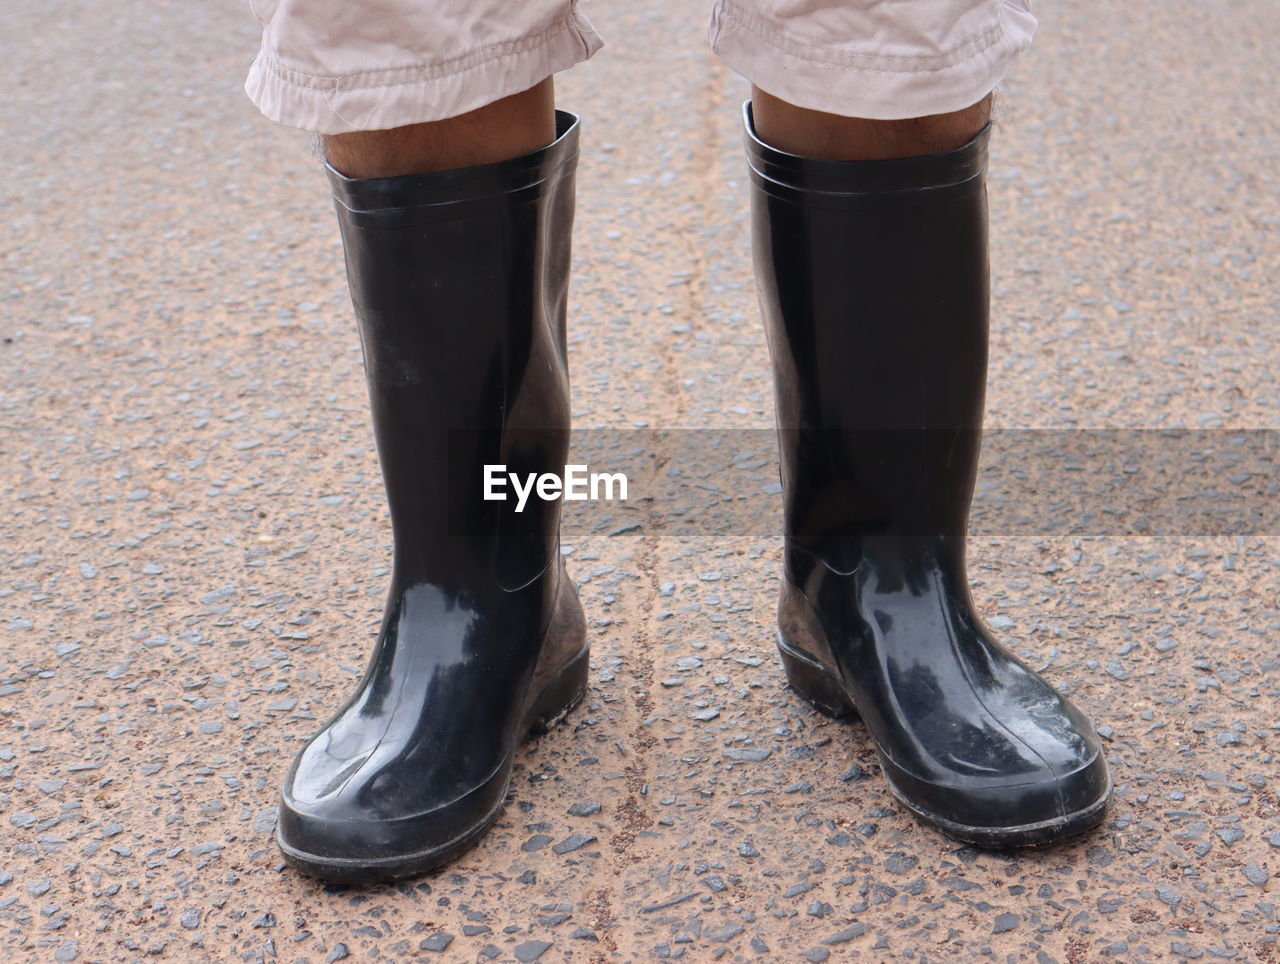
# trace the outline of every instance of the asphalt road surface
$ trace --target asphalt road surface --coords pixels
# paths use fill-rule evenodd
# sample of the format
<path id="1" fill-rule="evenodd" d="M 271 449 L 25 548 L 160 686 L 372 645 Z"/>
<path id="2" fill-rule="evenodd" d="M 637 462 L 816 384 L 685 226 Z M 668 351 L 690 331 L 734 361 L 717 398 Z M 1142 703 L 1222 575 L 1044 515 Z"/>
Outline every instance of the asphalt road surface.
<path id="1" fill-rule="evenodd" d="M 593 649 L 590 696 L 567 722 L 522 752 L 505 815 L 481 845 L 447 870 L 400 887 L 328 889 L 284 868 L 272 841 L 278 783 L 294 752 L 355 685 L 381 614 L 390 542 L 335 221 L 309 138 L 261 120 L 239 89 L 258 39 L 242 3 L 60 1 L 7 8 L 0 43 L 4 218 L 0 366 L 0 954 L 7 960 L 327 961 L 417 957 L 450 961 L 1211 961 L 1278 961 L 1280 928 L 1280 528 L 1123 534 L 1059 530 L 975 535 L 969 548 L 976 603 L 1001 636 L 1097 719 L 1118 781 L 1113 811 L 1095 834 L 1048 850 L 999 855 L 961 846 L 909 817 L 887 791 L 862 728 L 821 718 L 786 688 L 772 645 L 779 570 L 776 504 L 741 532 L 650 533 L 621 510 L 610 532 L 568 527 L 569 570 L 581 582 Z M 1280 10 L 1271 0 L 1088 2 L 1042 5 L 1039 37 L 1001 91 L 991 164 L 993 331 L 987 423 L 1000 428 L 1230 430 L 1280 428 L 1277 64 Z M 557 82 L 561 103 L 585 119 L 571 321 L 575 424 L 602 429 L 752 430 L 768 443 L 773 401 L 749 261 L 739 109 L 747 88 L 705 49 L 704 4 L 595 2 L 588 10 L 611 45 Z"/>

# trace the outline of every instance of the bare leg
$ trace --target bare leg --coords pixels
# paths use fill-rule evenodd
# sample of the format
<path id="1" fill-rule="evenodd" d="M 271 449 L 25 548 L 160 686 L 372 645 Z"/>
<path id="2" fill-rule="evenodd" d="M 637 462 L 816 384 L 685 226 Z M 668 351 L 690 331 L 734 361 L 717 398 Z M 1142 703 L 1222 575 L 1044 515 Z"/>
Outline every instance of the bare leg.
<path id="1" fill-rule="evenodd" d="M 991 95 L 958 112 L 901 120 L 878 120 L 850 118 L 795 106 L 753 86 L 752 109 L 756 134 L 771 147 L 799 156 L 831 160 L 868 160 L 897 158 L 942 152 L 963 146 L 987 123 L 990 113 Z"/>
<path id="2" fill-rule="evenodd" d="M 429 173 L 496 162 L 517 157 L 550 144 L 555 138 L 553 78 L 548 78 L 536 86 L 457 117 L 385 130 L 323 136 L 324 153 L 332 167 L 351 178 L 370 178 Z"/>

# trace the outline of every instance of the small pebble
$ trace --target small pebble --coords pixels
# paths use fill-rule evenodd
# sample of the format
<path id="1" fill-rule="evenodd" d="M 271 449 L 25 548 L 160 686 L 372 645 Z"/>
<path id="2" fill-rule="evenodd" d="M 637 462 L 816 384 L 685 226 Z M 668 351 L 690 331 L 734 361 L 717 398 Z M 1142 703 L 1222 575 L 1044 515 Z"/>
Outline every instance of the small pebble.
<path id="1" fill-rule="evenodd" d="M 593 842 L 598 838 L 594 835 L 579 833 L 574 833 L 555 845 L 552 849 L 555 854 L 562 855 L 576 851 Z"/>
<path id="2" fill-rule="evenodd" d="M 445 951 L 454 939 L 453 935 L 443 932 L 439 932 L 420 942 L 419 948 L 423 950 L 435 952 L 441 952 Z"/>
<path id="3" fill-rule="evenodd" d="M 528 964 L 538 959 L 548 949 L 552 946 L 552 942 L 536 941 L 527 941 L 517 945 L 514 949 L 514 953 L 517 959 L 522 964 Z"/>
<path id="4" fill-rule="evenodd" d="M 1011 913 L 1003 913 L 998 915 L 995 919 L 992 934 L 999 934 L 1006 933 L 1013 930 L 1018 927 L 1022 919 L 1019 915 Z"/>

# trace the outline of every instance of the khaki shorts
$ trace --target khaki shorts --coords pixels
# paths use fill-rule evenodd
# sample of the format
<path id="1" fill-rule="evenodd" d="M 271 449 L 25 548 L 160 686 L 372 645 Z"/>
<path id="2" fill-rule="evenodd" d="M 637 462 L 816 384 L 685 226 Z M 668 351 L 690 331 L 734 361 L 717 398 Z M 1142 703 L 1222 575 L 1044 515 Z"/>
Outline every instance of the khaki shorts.
<path id="1" fill-rule="evenodd" d="M 249 0 L 264 29 L 262 47 L 245 83 L 249 96 L 267 117 L 289 126 L 322 133 L 385 129 L 455 116 L 526 89 L 594 54 L 603 42 L 574 0 Z M 1017 55 L 1028 46 L 1037 23 L 1026 0 L 715 0 L 709 30 L 711 45 L 728 66 L 774 96 L 800 106 L 850 117 L 896 119 L 951 112 L 974 104 L 996 87 Z"/>

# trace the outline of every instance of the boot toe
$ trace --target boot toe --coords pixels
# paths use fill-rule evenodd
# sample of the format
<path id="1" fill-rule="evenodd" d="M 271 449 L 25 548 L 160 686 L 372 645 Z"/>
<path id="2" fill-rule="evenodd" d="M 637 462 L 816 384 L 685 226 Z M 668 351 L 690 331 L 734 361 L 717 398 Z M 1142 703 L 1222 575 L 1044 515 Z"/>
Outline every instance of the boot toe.
<path id="1" fill-rule="evenodd" d="M 1101 749 L 1071 771 L 1047 766 L 1041 772 L 1020 774 L 1015 778 L 949 780 L 918 777 L 881 753 L 880 760 L 887 782 L 897 798 L 913 812 L 959 840 L 990 848 L 1009 848 L 1040 845 L 1082 833 L 1102 821 L 1112 790 L 1111 778 Z"/>
<path id="2" fill-rule="evenodd" d="M 421 809 L 403 813 L 386 812 L 367 803 L 368 794 L 350 791 L 302 801 L 287 778 L 282 793 L 276 838 L 286 861 L 300 871 L 331 882 L 373 882 L 417 875 L 441 865 L 476 843 L 502 810 L 510 767 L 501 767 L 479 786 L 436 806 L 424 800 Z"/>

